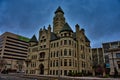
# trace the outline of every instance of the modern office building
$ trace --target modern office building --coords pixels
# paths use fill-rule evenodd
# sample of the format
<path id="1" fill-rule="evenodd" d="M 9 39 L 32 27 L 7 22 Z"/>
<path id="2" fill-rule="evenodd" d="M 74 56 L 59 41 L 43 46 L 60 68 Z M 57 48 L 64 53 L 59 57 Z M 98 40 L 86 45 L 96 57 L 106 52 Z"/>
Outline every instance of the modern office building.
<path id="1" fill-rule="evenodd" d="M 4 61 L 4 67 L 1 67 L 1 70 L 6 69 L 8 69 L 12 71 L 23 71 L 25 68 L 25 59 L 27 58 L 28 50 L 28 45 L 29 45 L 28 43 L 29 39 L 25 37 L 15 34 L 8 32 L 6 32 L 1 35 L 0 36 L 0 60 Z M 1 64 L 2 66 L 2 63 Z"/>
<path id="2" fill-rule="evenodd" d="M 106 64 L 106 68 L 110 69 L 110 75 L 113 75 L 117 73 L 120 75 L 120 41 L 115 41 L 113 42 L 107 42 L 102 44 L 104 51 L 103 49 L 104 53 L 104 63 Z"/>
<path id="3" fill-rule="evenodd" d="M 60 76 L 68 75 L 68 73 L 72 71 L 73 72 L 82 72 L 87 73 L 91 71 L 92 70 L 91 59 L 91 51 L 90 42 L 86 35 L 85 34 L 85 30 L 80 28 L 80 27 L 77 23 L 75 26 L 75 32 L 71 29 L 70 25 L 65 21 L 64 13 L 62 9 L 59 6 L 55 12 L 55 15 L 53 19 L 53 32 L 50 25 L 49 25 L 47 29 L 45 27 L 39 31 L 39 39 L 37 40 L 34 34 L 29 43 L 29 53 L 28 57 L 26 61 L 27 65 L 27 68 L 26 73 L 28 74 L 32 74 L 55 75 L 62 75 Z"/>

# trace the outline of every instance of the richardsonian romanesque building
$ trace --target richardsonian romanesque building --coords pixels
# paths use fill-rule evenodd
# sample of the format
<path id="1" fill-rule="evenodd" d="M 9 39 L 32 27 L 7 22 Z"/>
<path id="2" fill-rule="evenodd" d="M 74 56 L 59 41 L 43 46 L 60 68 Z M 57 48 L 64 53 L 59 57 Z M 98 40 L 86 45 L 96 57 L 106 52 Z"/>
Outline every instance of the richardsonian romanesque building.
<path id="1" fill-rule="evenodd" d="M 75 25 L 75 31 L 74 33 L 70 26 L 65 20 L 64 13 L 63 11 L 59 6 L 55 12 L 55 15 L 53 19 L 53 31 L 51 30 L 51 26 L 49 25 L 47 29 L 45 27 L 39 31 L 39 39 L 37 40 L 35 36 L 35 34 L 31 39 L 29 45 L 29 53 L 28 57 L 26 61 L 27 65 L 27 68 L 26 73 L 29 74 L 36 74 L 53 75 L 59 75 L 59 74 L 63 76 L 68 74 L 71 71 L 78 72 L 82 72 L 86 73 L 91 71 L 92 68 L 91 63 L 91 51 L 90 42 L 86 35 L 85 34 L 85 30 L 80 28 L 78 24 Z"/>

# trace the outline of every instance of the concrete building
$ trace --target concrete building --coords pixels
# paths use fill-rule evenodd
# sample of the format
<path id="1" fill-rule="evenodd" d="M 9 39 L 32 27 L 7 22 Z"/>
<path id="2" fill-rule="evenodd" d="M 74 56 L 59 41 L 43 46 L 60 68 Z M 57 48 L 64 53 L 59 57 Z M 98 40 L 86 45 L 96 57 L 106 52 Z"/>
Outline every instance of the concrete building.
<path id="1" fill-rule="evenodd" d="M 107 42 L 102 44 L 104 51 L 104 61 L 106 64 L 106 68 L 110 69 L 110 75 L 113 75 L 117 73 L 120 75 L 120 41 L 115 41 L 113 42 Z"/>
<path id="2" fill-rule="evenodd" d="M 92 48 L 92 60 L 93 66 L 102 65 L 104 65 L 103 53 L 103 49 L 101 48 Z"/>
<path id="3" fill-rule="evenodd" d="M 8 32 L 6 32 L 1 35 L 0 36 L 0 60 L 4 61 L 5 62 L 4 67 L 1 67 L 1 71 L 3 69 L 8 69 L 12 71 L 23 71 L 25 68 L 25 59 L 27 58 L 28 50 L 28 45 L 29 45 L 28 43 L 29 39 L 25 37 L 18 35 Z"/>
<path id="4" fill-rule="evenodd" d="M 61 76 L 68 75 L 68 73 L 72 71 L 77 72 L 82 72 L 86 73 L 92 70 L 91 61 L 91 53 L 90 42 L 86 35 L 85 36 L 85 31 L 84 29 L 80 29 L 80 27 L 77 23 L 75 26 L 75 31 L 74 33 L 70 26 L 65 20 L 64 13 L 63 11 L 59 6 L 55 12 L 55 15 L 53 19 L 53 31 L 51 30 L 51 26 L 49 25 L 47 29 L 45 27 L 39 31 L 39 39 L 37 40 L 34 34 L 29 43 L 29 53 L 27 61 L 26 59 L 27 67 L 26 73 L 29 74 L 36 74 L 53 75 L 57 75 Z"/>

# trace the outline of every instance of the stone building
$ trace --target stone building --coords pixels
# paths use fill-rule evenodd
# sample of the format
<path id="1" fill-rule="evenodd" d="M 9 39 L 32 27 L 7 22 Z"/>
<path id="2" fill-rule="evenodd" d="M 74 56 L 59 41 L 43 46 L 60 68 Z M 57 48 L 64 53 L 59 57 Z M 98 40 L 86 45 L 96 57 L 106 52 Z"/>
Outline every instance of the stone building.
<path id="1" fill-rule="evenodd" d="M 0 65 L 2 67 L 0 68 L 1 70 L 1 71 L 5 69 L 9 69 L 8 70 L 16 72 L 17 71 L 25 71 L 25 61 L 27 57 L 28 51 L 28 45 L 29 39 L 23 36 L 22 36 L 8 32 L 6 32 L 1 35 L 0 36 L 0 61 L 4 61 L 4 62 L 4 66 L 2 66 L 1 65 L 3 65 L 2 62 Z"/>
<path id="2" fill-rule="evenodd" d="M 53 75 L 62 75 L 60 76 L 68 75 L 68 73 L 72 71 L 77 72 L 82 72 L 86 73 L 90 71 L 91 71 L 92 67 L 91 66 L 91 53 L 90 42 L 86 35 L 85 36 L 85 31 L 84 29 L 80 29 L 80 27 L 77 23 L 75 26 L 75 32 L 71 29 L 70 25 L 65 21 L 64 13 L 60 6 L 59 6 L 55 12 L 55 15 L 53 19 L 53 32 L 50 25 L 49 25 L 47 29 L 45 27 L 39 31 L 39 39 L 37 40 L 34 34 L 29 43 L 29 53 L 28 57 L 26 61 L 27 65 L 27 68 L 26 73 L 29 74 L 36 74 Z"/>

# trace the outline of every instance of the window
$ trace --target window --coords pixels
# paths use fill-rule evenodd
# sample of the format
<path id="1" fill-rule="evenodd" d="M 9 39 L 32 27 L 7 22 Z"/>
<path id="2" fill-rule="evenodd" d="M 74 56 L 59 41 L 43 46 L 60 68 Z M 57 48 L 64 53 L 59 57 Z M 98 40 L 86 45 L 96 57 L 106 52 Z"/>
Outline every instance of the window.
<path id="1" fill-rule="evenodd" d="M 62 69 L 61 71 L 61 76 L 62 74 Z"/>
<path id="2" fill-rule="evenodd" d="M 67 59 L 64 59 L 64 66 L 67 66 Z"/>
<path id="3" fill-rule="evenodd" d="M 71 59 L 69 59 L 69 66 L 71 66 Z"/>
<path id="4" fill-rule="evenodd" d="M 55 56 L 55 50 L 54 52 L 54 58 Z"/>
<path id="5" fill-rule="evenodd" d="M 71 40 L 69 40 L 69 45 L 71 45 Z"/>
<path id="6" fill-rule="evenodd" d="M 46 48 L 46 45 L 44 45 L 44 48 Z"/>
<path id="7" fill-rule="evenodd" d="M 51 59 L 52 57 L 52 51 L 51 53 Z"/>
<path id="8" fill-rule="evenodd" d="M 62 49 L 61 51 L 61 57 L 62 55 Z"/>
<path id="9" fill-rule="evenodd" d="M 69 49 L 69 56 L 71 56 L 71 49 Z"/>
<path id="10" fill-rule="evenodd" d="M 64 45 L 67 45 L 67 40 L 64 40 Z"/>
<path id="11" fill-rule="evenodd" d="M 56 57 L 58 57 L 59 52 L 57 50 Z"/>
<path id="12" fill-rule="evenodd" d="M 50 67 L 52 67 L 52 60 L 50 63 Z"/>
<path id="13" fill-rule="evenodd" d="M 64 34 L 61 34 L 61 38 L 63 35 Z"/>
<path id="14" fill-rule="evenodd" d="M 59 44 L 57 41 L 57 46 L 58 48 Z"/>
<path id="15" fill-rule="evenodd" d="M 58 75 L 58 70 L 56 70 L 56 75 Z"/>
<path id="16" fill-rule="evenodd" d="M 61 40 L 61 44 L 62 46 L 62 42 Z"/>
<path id="17" fill-rule="evenodd" d="M 116 58 L 120 58 L 120 53 L 116 53 Z"/>
<path id="18" fill-rule="evenodd" d="M 55 70 L 53 70 L 53 75 L 55 75 Z"/>
<path id="19" fill-rule="evenodd" d="M 62 65 L 62 58 L 61 60 L 61 67 Z"/>
<path id="20" fill-rule="evenodd" d="M 44 39 L 44 42 L 46 42 L 46 39 Z"/>
<path id="21" fill-rule="evenodd" d="M 68 55 L 67 54 L 67 49 L 65 49 L 64 52 L 64 56 Z"/>
<path id="22" fill-rule="evenodd" d="M 52 70 L 50 70 L 50 75 L 52 75 Z"/>
<path id="23" fill-rule="evenodd" d="M 64 32 L 64 36 L 67 36 L 66 32 L 65 34 Z"/>
<path id="24" fill-rule="evenodd" d="M 58 60 L 56 60 L 56 66 L 58 66 Z"/>
<path id="25" fill-rule="evenodd" d="M 53 62 L 53 67 L 55 67 L 55 59 Z"/>
<path id="26" fill-rule="evenodd" d="M 120 69 L 120 64 L 118 64 L 118 68 Z"/>
<path id="27" fill-rule="evenodd" d="M 64 75 L 67 75 L 67 70 L 64 70 Z"/>
<path id="28" fill-rule="evenodd" d="M 54 48 L 56 44 L 54 42 Z"/>

